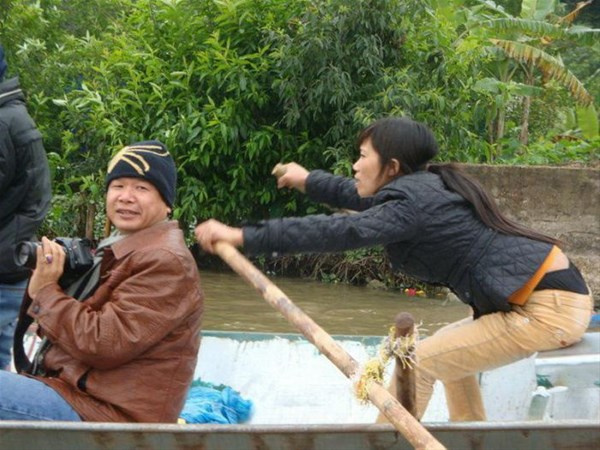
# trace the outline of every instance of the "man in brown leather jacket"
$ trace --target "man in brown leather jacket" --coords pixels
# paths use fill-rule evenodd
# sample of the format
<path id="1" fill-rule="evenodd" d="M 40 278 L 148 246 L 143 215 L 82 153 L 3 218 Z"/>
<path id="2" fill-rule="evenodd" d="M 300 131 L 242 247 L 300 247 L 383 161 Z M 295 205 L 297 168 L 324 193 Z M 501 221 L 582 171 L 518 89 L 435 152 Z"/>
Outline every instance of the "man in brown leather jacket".
<path id="1" fill-rule="evenodd" d="M 168 221 L 175 195 L 176 171 L 173 160 L 163 144 L 157 141 L 145 141 L 123 148 L 110 162 L 106 179 L 106 211 L 116 232 L 100 243 L 94 263 L 75 298 L 60 287 L 58 282 L 64 271 L 65 253 L 60 245 L 45 238 L 37 251 L 37 264 L 30 281 L 22 310 L 36 321 L 44 341 L 25 376 L 7 372 L 0 377 L 0 420 L 49 420 L 127 422 L 176 422 L 193 376 L 200 343 L 200 327 L 203 308 L 203 297 L 196 265 L 176 221 Z"/>

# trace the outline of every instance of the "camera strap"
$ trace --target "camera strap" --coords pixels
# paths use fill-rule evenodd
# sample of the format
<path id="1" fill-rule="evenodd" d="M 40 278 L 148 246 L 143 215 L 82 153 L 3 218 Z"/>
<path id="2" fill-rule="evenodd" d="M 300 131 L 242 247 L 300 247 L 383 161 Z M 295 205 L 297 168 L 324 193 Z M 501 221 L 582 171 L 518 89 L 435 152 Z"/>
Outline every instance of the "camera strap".
<path id="1" fill-rule="evenodd" d="M 117 230 L 115 232 L 100 242 L 95 252 L 92 267 L 89 269 L 80 277 L 65 289 L 66 294 L 80 301 L 84 301 L 92 295 L 99 283 L 102 258 L 104 254 L 104 250 L 125 237 L 126 235 L 120 234 Z"/>

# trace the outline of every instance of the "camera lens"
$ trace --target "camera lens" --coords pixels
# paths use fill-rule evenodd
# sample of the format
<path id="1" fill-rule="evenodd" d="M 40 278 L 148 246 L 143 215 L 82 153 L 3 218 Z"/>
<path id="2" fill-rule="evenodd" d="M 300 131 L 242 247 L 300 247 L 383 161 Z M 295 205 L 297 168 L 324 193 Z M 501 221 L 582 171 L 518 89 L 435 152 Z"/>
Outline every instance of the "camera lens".
<path id="1" fill-rule="evenodd" d="M 36 262 L 36 249 L 39 244 L 32 242 L 25 241 L 18 244 L 15 249 L 14 257 L 14 261 L 16 265 L 21 267 L 24 266 L 32 269 L 35 268 Z"/>

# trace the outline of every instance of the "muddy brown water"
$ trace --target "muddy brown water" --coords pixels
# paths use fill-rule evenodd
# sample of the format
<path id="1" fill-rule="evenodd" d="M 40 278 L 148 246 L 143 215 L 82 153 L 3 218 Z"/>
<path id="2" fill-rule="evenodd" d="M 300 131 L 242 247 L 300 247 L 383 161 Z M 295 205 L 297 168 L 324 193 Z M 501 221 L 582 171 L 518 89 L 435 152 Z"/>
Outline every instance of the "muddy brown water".
<path id="1" fill-rule="evenodd" d="M 440 298 L 411 297 L 401 292 L 383 290 L 339 284 L 332 284 L 295 278 L 269 277 L 290 299 L 328 333 L 338 335 L 385 335 L 393 324 L 395 316 L 400 312 L 410 312 L 420 325 L 421 335 L 428 335 L 447 324 L 465 317 L 469 314 L 469 308 L 458 300 L 450 301 Z M 296 329 L 276 310 L 267 303 L 257 291 L 236 274 L 206 271 L 202 271 L 201 276 L 205 299 L 204 330 L 298 333 Z"/>

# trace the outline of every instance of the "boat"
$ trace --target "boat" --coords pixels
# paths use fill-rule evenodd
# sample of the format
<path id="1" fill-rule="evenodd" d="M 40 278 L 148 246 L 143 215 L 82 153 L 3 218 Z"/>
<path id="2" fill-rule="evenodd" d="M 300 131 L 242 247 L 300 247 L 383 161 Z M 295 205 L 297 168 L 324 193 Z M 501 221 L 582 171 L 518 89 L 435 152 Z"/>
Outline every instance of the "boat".
<path id="1" fill-rule="evenodd" d="M 223 450 L 228 449 L 336 450 L 405 449 L 414 447 L 391 424 L 374 424 L 378 409 L 356 399 L 352 382 L 300 334 L 286 334 L 210 331 L 203 331 L 203 338 L 194 378 L 204 382 L 231 387 L 253 403 L 253 413 L 246 422 L 238 424 L 137 424 L 0 421 L 0 442 L 3 449 L 181 449 Z M 507 366 L 480 375 L 480 383 L 488 416 L 487 422 L 449 423 L 441 384 L 436 384 L 433 397 L 421 423 L 435 439 L 448 449 L 596 449 L 600 441 L 600 333 L 588 331 L 580 343 L 565 349 L 540 353 Z M 381 336 L 332 336 L 356 361 L 365 362 L 376 355 L 382 341 Z M 386 367 L 386 375 L 393 369 L 393 362 Z"/>

